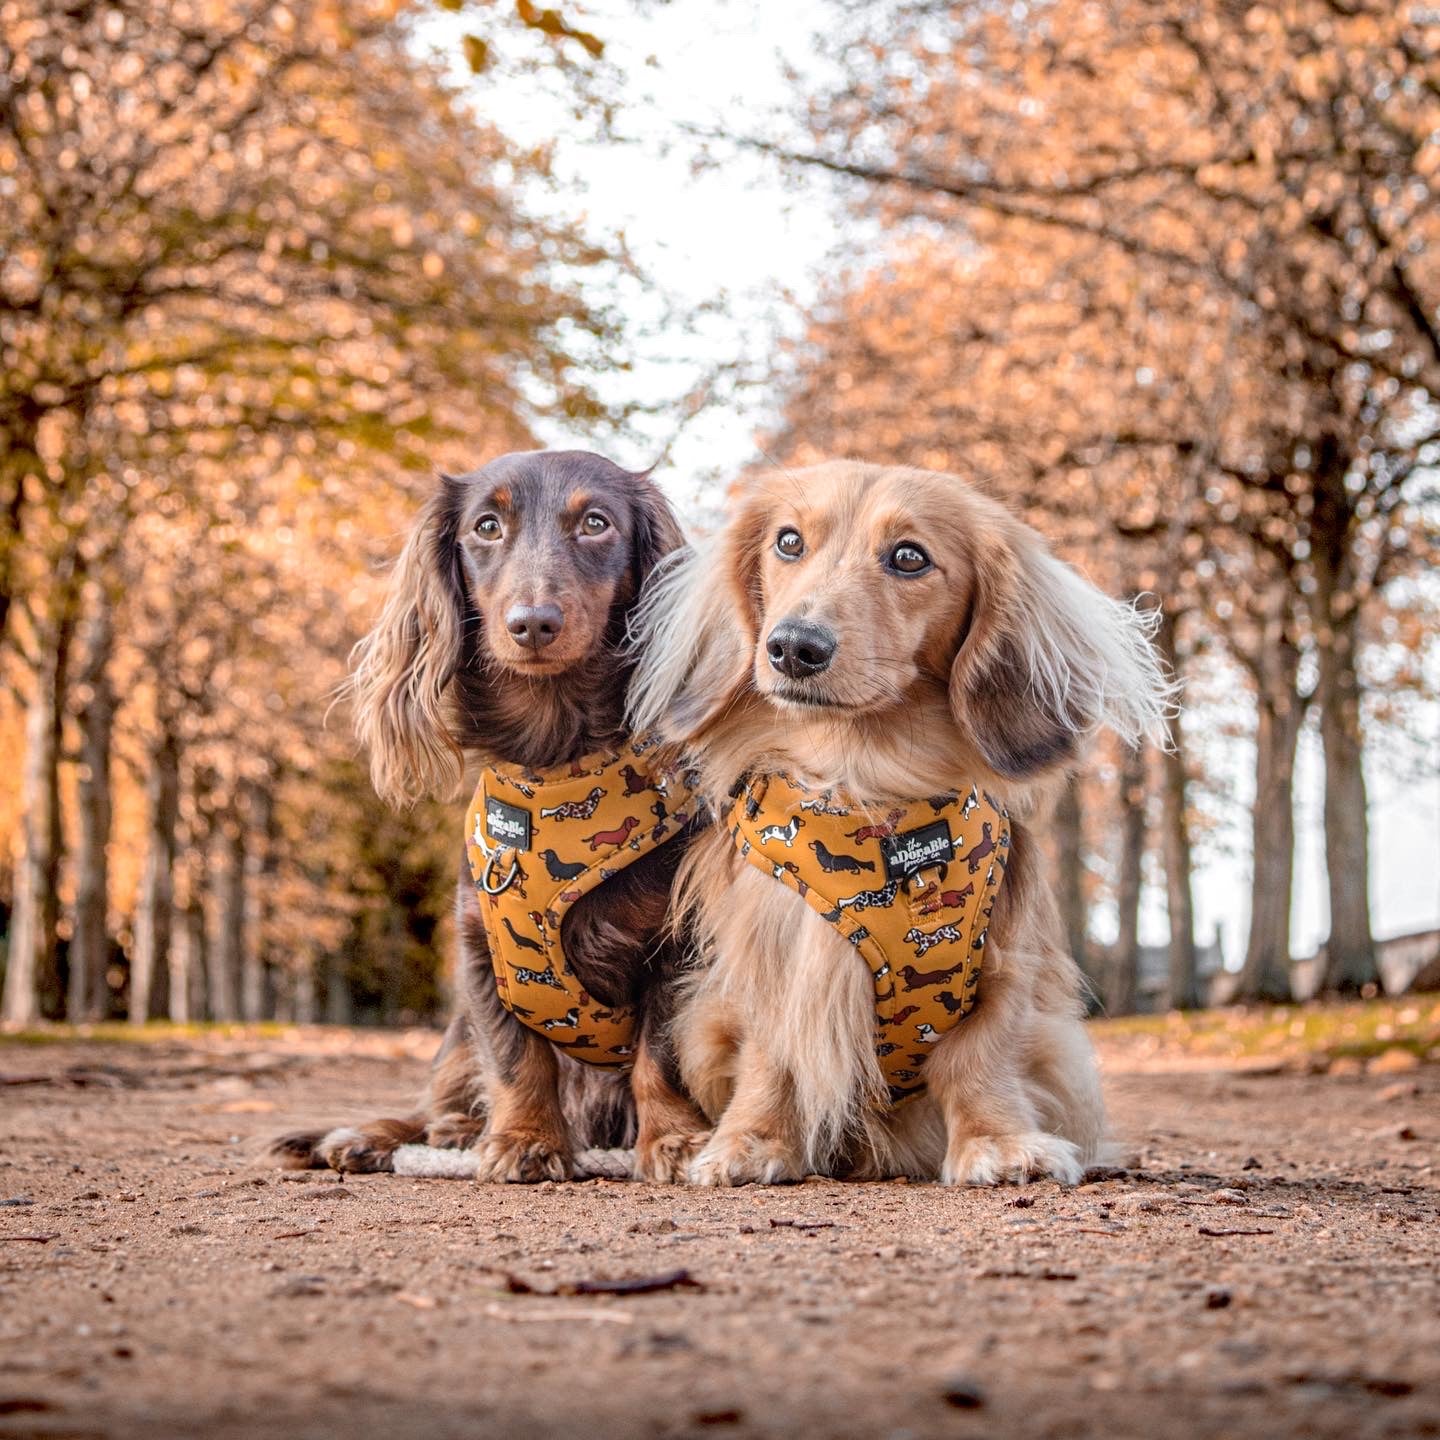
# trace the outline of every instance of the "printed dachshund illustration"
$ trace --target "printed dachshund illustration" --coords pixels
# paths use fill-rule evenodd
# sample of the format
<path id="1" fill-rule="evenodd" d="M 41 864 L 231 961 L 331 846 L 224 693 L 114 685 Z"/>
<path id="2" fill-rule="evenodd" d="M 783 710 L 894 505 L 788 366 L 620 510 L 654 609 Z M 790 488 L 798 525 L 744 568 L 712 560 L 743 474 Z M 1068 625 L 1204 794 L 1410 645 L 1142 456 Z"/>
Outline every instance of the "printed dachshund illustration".
<path id="1" fill-rule="evenodd" d="M 598 831 L 593 835 L 585 838 L 585 842 L 593 853 L 602 847 L 619 847 L 627 842 L 631 834 L 641 823 L 635 816 L 626 816 L 620 827 L 616 829 Z"/>
<path id="2" fill-rule="evenodd" d="M 947 890 L 925 897 L 917 908 L 917 913 L 926 916 L 934 914 L 943 909 L 959 909 L 966 899 L 974 894 L 974 881 L 959 890 Z"/>
<path id="3" fill-rule="evenodd" d="M 772 825 L 761 828 L 758 832 L 758 838 L 762 843 L 770 841 L 781 841 L 789 849 L 805 822 L 802 817 L 795 815 L 784 825 Z"/>
<path id="4" fill-rule="evenodd" d="M 967 1002 L 964 997 L 956 997 L 951 991 L 946 990 L 938 993 L 935 998 L 947 1012 L 953 1015 L 961 1013 L 965 1010 Z"/>
<path id="5" fill-rule="evenodd" d="M 854 895 L 838 899 L 836 903 L 836 910 L 852 909 L 858 911 L 873 907 L 887 907 L 893 903 L 899 886 L 899 881 L 890 881 L 883 888 L 861 891 Z"/>
<path id="6" fill-rule="evenodd" d="M 589 867 L 583 862 L 571 863 L 562 861 L 553 848 L 548 848 L 538 852 L 545 864 L 547 872 L 552 880 L 560 881 L 573 879 L 583 874 Z"/>
<path id="7" fill-rule="evenodd" d="M 929 972 L 921 972 L 909 965 L 902 967 L 899 973 L 908 989 L 929 988 L 952 981 L 964 967 L 963 961 L 949 969 Z"/>
<path id="8" fill-rule="evenodd" d="M 927 1023 L 923 1023 L 917 1028 L 916 1037 L 921 1043 L 930 1044 L 938 1042 L 943 1036 Z"/>
<path id="9" fill-rule="evenodd" d="M 919 1013 L 919 1006 L 910 1005 L 904 1007 L 887 1020 L 881 1022 L 888 1027 L 892 1027 L 901 1024 L 915 1014 Z"/>
<path id="10" fill-rule="evenodd" d="M 921 958 L 931 949 L 939 945 L 958 943 L 964 939 L 963 935 L 954 925 L 947 923 L 928 933 L 914 926 L 903 935 L 904 943 L 914 946 L 916 957 Z"/>
<path id="11" fill-rule="evenodd" d="M 828 873 L 845 873 L 874 872 L 876 863 L 845 854 L 835 854 L 829 851 L 822 841 L 811 841 L 809 847 L 823 870 Z"/>
<path id="12" fill-rule="evenodd" d="M 968 819 L 979 804 L 979 798 L 973 785 L 962 806 L 961 815 L 962 821 Z"/>
<path id="13" fill-rule="evenodd" d="M 579 1012 L 578 1007 L 571 1007 L 563 1016 L 547 1019 L 541 1022 L 543 1029 L 548 1032 L 560 1028 L 574 1028 L 579 1022 Z"/>
<path id="14" fill-rule="evenodd" d="M 515 945 L 520 949 L 532 951 L 541 955 L 545 954 L 543 945 L 536 940 L 523 935 L 516 931 L 508 916 L 502 916 L 502 923 Z"/>
<path id="15" fill-rule="evenodd" d="M 586 820 L 591 818 L 606 793 L 602 787 L 596 786 L 591 789 L 585 799 L 566 802 L 560 805 L 541 809 L 541 819 L 555 818 L 561 820 Z"/>
<path id="16" fill-rule="evenodd" d="M 841 806 L 833 803 L 831 792 L 827 791 L 812 800 L 801 801 L 800 808 L 815 815 L 850 816 L 851 810 L 847 807 Z"/>
<path id="17" fill-rule="evenodd" d="M 967 865 L 969 874 L 974 875 L 978 873 L 982 861 L 997 852 L 997 848 L 993 836 L 991 823 L 987 821 L 982 824 L 982 838 L 970 852 L 960 858 Z"/>
<path id="18" fill-rule="evenodd" d="M 539 985 L 558 990 L 564 991 L 564 984 L 552 969 L 536 970 L 518 966 L 513 972 L 516 983 L 520 985 Z"/>
<path id="19" fill-rule="evenodd" d="M 891 809 L 883 822 L 868 824 L 846 833 L 847 837 L 859 843 L 875 839 L 887 839 L 895 834 L 898 824 L 905 814 L 902 809 Z"/>
<path id="20" fill-rule="evenodd" d="M 656 788 L 648 777 L 638 771 L 631 765 L 627 763 L 622 767 L 619 772 L 625 783 L 624 794 L 629 797 Z"/>

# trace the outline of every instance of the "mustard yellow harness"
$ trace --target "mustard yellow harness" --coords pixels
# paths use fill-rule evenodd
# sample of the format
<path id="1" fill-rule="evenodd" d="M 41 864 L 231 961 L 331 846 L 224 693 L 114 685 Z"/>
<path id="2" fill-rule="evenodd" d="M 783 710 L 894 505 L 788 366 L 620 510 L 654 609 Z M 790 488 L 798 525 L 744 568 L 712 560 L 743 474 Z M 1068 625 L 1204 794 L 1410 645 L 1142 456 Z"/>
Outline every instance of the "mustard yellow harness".
<path id="1" fill-rule="evenodd" d="M 588 994 L 566 960 L 561 939 L 563 917 L 579 899 L 681 831 L 697 811 L 695 776 L 677 765 L 657 762 L 658 740 L 643 736 L 614 751 L 591 755 L 568 765 L 541 770 L 492 764 L 482 772 L 466 819 L 466 851 L 481 905 L 499 998 L 518 1019 L 579 1059 L 601 1066 L 626 1067 L 632 1062 L 636 1016 L 631 1008 L 603 1006 Z"/>
<path id="2" fill-rule="evenodd" d="M 990 914 L 1003 876 L 1010 846 L 1009 814 L 979 788 L 920 800 L 866 803 L 805 789 L 783 773 L 745 781 L 730 815 L 732 838 L 746 860 L 790 887 L 852 944 L 873 972 L 877 1023 L 876 1052 L 894 1105 L 923 1091 L 922 1068 L 928 1052 L 975 1004 Z"/>

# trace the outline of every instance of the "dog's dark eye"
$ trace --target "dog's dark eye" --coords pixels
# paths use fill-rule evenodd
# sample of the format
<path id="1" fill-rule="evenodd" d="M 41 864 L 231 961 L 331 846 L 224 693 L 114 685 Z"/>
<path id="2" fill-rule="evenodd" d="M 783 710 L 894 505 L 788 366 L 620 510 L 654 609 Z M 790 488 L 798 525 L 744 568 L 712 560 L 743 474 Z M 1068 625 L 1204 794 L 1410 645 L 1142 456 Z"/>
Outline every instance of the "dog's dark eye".
<path id="1" fill-rule="evenodd" d="M 932 563 L 927 553 L 917 545 L 910 542 L 901 542 L 894 547 L 887 557 L 887 567 L 894 571 L 906 575 L 918 575 L 930 569 Z"/>
<path id="2" fill-rule="evenodd" d="M 480 517 L 476 522 L 475 531 L 481 538 L 487 541 L 497 541 L 503 537 L 503 530 L 499 520 L 496 516 L 488 514 Z"/>
<path id="3" fill-rule="evenodd" d="M 598 512 L 592 511 L 585 514 L 581 521 L 580 530 L 581 534 L 587 536 L 598 536 L 610 529 L 610 523 L 606 517 Z"/>
<path id="4" fill-rule="evenodd" d="M 804 552 L 804 542 L 799 532 L 792 528 L 787 527 L 779 532 L 775 546 L 776 551 L 783 559 L 792 560 L 799 558 Z"/>

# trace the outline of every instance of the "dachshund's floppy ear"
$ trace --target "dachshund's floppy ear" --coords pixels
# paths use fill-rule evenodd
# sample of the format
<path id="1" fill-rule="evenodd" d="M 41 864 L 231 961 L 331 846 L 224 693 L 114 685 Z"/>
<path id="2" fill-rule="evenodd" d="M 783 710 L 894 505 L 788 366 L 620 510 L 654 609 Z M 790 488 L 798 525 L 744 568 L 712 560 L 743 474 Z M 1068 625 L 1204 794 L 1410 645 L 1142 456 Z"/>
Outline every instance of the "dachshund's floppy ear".
<path id="1" fill-rule="evenodd" d="M 684 741 L 700 737 L 730 706 L 749 683 L 761 612 L 759 561 L 767 514 L 762 500 L 747 502 L 720 534 L 671 556 L 661 565 L 647 587 L 631 629 L 632 643 L 640 658 L 628 697 L 632 722 L 640 729 L 658 728 L 669 739 Z"/>
<path id="2" fill-rule="evenodd" d="M 385 604 L 375 626 L 353 651 L 350 691 L 354 701 L 356 734 L 369 751 L 372 782 L 381 799 L 403 809 L 429 794 L 451 796 L 462 774 L 463 757 L 449 723 L 447 691 L 461 661 L 465 606 L 457 536 L 458 515 L 464 483 L 442 475 L 440 488 L 426 503 L 399 557 Z"/>
<path id="3" fill-rule="evenodd" d="M 632 542 L 634 593 L 638 596 L 651 575 L 663 559 L 684 546 L 685 540 L 679 523 L 667 499 L 646 471 L 636 476 L 634 534 Z"/>
<path id="4" fill-rule="evenodd" d="M 1070 567 L 1052 556 L 1037 535 L 1014 522 L 986 533 L 987 549 L 975 556 L 976 579 L 968 626 L 951 669 L 949 692 L 952 711 L 987 763 L 1000 775 L 1022 779 L 1073 760 L 1084 737 L 1105 724 L 1129 743 L 1162 736 L 1175 693 L 1150 642 L 1158 616 L 1108 598 Z"/>

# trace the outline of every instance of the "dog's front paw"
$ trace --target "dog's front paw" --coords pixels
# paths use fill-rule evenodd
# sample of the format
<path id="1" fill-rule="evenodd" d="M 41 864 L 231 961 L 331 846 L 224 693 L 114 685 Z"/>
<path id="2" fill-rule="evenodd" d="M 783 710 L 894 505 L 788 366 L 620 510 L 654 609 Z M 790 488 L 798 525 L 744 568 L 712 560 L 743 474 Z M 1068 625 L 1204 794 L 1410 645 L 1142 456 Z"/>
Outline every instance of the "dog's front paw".
<path id="1" fill-rule="evenodd" d="M 942 1169 L 941 1180 L 946 1184 L 989 1186 L 1004 1183 L 1024 1184 L 1033 1179 L 1052 1178 L 1066 1185 L 1077 1184 L 1082 1177 L 1083 1169 L 1078 1148 L 1071 1142 L 1053 1134 L 1037 1131 L 1005 1136 L 974 1136 L 953 1145 Z"/>
<path id="2" fill-rule="evenodd" d="M 691 1163 L 689 1177 L 695 1185 L 728 1186 L 752 1183 L 768 1185 L 794 1182 L 803 1178 L 802 1168 L 788 1145 L 774 1137 L 750 1134 L 723 1136 L 717 1134 Z"/>
<path id="3" fill-rule="evenodd" d="M 685 1183 L 690 1177 L 693 1162 L 710 1139 L 710 1131 L 696 1132 L 674 1132 L 638 1141 L 635 1148 L 634 1179 L 643 1183 L 666 1184 Z"/>
<path id="4" fill-rule="evenodd" d="M 395 1143 L 387 1136 L 382 1138 L 369 1134 L 362 1128 L 342 1127 L 328 1133 L 316 1144 L 316 1153 L 330 1168 L 343 1173 L 380 1173 L 392 1171 Z"/>
<path id="5" fill-rule="evenodd" d="M 572 1159 L 568 1145 L 555 1136 L 525 1132 L 502 1132 L 485 1137 L 473 1147 L 477 1160 L 476 1180 L 485 1183 L 536 1183 L 547 1180 L 564 1181 L 571 1177 Z"/>

